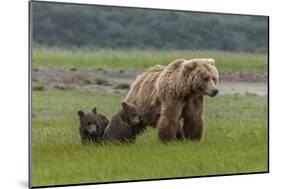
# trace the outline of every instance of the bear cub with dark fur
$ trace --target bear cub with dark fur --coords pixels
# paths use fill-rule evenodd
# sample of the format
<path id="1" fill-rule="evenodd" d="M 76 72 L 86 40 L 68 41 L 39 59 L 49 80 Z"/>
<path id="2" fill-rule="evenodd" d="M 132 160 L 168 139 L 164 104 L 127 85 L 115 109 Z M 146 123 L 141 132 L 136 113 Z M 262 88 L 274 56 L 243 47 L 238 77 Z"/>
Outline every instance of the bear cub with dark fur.
<path id="1" fill-rule="evenodd" d="M 79 121 L 80 119 L 80 125 L 79 130 L 82 143 L 93 142 L 100 142 L 104 133 L 104 131 L 106 127 L 109 123 L 109 121 L 104 115 L 97 113 L 96 107 L 95 107 L 89 112 L 84 113 L 82 110 L 78 111 Z"/>
<path id="2" fill-rule="evenodd" d="M 122 109 L 113 116 L 109 124 L 106 128 L 104 132 L 103 139 L 106 141 L 110 141 L 129 142 L 134 142 L 137 135 L 141 133 L 145 130 L 145 127 L 143 123 L 138 114 L 136 107 L 125 102 L 123 102 L 122 105 Z"/>

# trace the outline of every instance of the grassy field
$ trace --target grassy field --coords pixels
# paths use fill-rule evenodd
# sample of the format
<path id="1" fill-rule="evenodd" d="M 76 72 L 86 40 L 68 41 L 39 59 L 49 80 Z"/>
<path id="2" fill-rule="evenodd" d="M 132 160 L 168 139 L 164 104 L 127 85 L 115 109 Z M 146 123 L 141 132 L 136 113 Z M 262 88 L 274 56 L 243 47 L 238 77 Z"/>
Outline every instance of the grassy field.
<path id="1" fill-rule="evenodd" d="M 157 138 L 155 130 L 151 129 L 137 139 L 136 144 L 126 145 L 81 145 L 78 130 L 78 120 L 77 111 L 90 109 L 95 105 L 101 113 L 111 116 L 118 108 L 124 96 L 120 94 L 113 94 L 70 91 L 51 91 L 33 92 L 32 147 L 32 186 L 112 181 L 174 177 L 254 172 L 268 171 L 267 146 L 268 135 L 267 124 L 267 97 L 259 97 L 254 95 L 242 96 L 237 95 L 223 96 L 212 98 L 206 96 L 205 124 L 206 128 L 204 140 L 200 142 L 176 142 L 168 144 L 162 144 Z M 69 67 L 74 66 L 74 61 L 70 61 Z M 50 61 L 50 65 L 55 65 L 54 61 Z M 40 66 L 36 61 L 34 66 Z M 70 52 L 65 52 L 71 57 Z"/>
<path id="2" fill-rule="evenodd" d="M 267 96 L 262 97 L 249 94 L 243 96 L 237 95 L 218 96 L 214 98 L 206 97 L 205 116 L 205 138 L 200 142 L 193 142 L 189 141 L 164 144 L 157 139 L 156 130 L 150 129 L 136 140 L 136 144 L 126 145 L 81 145 L 78 130 L 77 110 L 89 110 L 94 106 L 98 107 L 98 111 L 110 117 L 117 111 L 125 94 L 95 92 L 83 92 L 76 90 L 46 90 L 32 92 L 32 186 L 98 182 L 128 180 L 207 175 L 255 172 L 263 172 L 268 170 L 267 143 L 268 137 L 267 118 Z M 33 50 L 32 68 L 45 67 L 63 67 L 69 69 L 117 69 L 121 70 L 132 69 L 142 70 L 157 64 L 165 65 L 178 58 L 213 57 L 216 61 L 219 72 L 267 73 L 267 54 L 235 53 L 215 51 L 177 51 L 97 50 L 82 49 L 74 50 L 37 48 Z"/>
<path id="3" fill-rule="evenodd" d="M 157 64 L 165 65 L 176 59 L 181 58 L 188 59 L 202 57 L 213 57 L 216 61 L 216 65 L 220 72 L 228 72 L 263 73 L 267 71 L 267 54 L 237 53 L 217 51 L 182 51 L 178 50 L 168 51 L 158 51 L 152 50 L 148 51 L 136 50 L 92 50 L 86 49 L 72 50 L 49 48 L 37 48 L 33 50 L 32 64 L 33 68 L 44 67 L 57 67 L 89 69 L 140 69 L 142 70 Z"/>

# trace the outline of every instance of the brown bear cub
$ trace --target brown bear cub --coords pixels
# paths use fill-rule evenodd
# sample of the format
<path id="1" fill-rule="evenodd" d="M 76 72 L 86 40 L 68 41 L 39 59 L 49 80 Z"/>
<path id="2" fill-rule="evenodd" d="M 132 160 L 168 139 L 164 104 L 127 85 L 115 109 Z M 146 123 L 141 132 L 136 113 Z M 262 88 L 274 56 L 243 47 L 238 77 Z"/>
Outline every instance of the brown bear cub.
<path id="1" fill-rule="evenodd" d="M 97 113 L 96 108 L 94 107 L 91 112 L 86 112 L 85 114 L 82 110 L 78 111 L 78 115 L 80 120 L 80 125 L 79 130 L 82 143 L 96 142 L 100 142 L 104 133 L 104 131 L 106 127 L 109 123 L 109 121 L 104 115 Z"/>
<path id="2" fill-rule="evenodd" d="M 123 102 L 122 105 L 122 109 L 117 113 L 113 116 L 109 124 L 106 128 L 104 132 L 103 139 L 106 141 L 110 141 L 129 142 L 134 142 L 137 135 L 141 133 L 145 130 L 145 127 L 142 120 L 140 118 L 137 111 L 136 107 L 125 102 Z"/>

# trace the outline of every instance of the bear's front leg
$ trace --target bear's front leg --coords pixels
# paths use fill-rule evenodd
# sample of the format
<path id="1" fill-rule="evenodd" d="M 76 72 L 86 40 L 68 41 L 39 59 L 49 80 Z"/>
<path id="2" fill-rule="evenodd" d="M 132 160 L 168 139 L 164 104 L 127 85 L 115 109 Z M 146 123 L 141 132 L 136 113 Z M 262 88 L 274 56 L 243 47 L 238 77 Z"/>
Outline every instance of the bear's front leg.
<path id="1" fill-rule="evenodd" d="M 180 124 L 177 130 L 176 138 L 179 140 L 184 140 L 185 138 L 183 127 L 183 121 L 184 121 L 182 117 L 180 120 Z"/>
<path id="2" fill-rule="evenodd" d="M 179 127 L 180 127 L 180 123 L 179 119 L 181 115 L 183 107 L 183 103 L 182 103 L 178 101 L 174 101 L 170 100 L 169 102 L 162 102 L 161 106 L 161 110 L 160 117 L 157 123 L 158 135 L 160 139 L 161 140 L 165 142 L 168 141 L 175 140 L 177 136 L 177 132 Z"/>
<path id="3" fill-rule="evenodd" d="M 203 117 L 202 119 L 203 113 L 203 96 L 201 96 L 197 97 L 188 99 L 186 106 L 183 109 L 182 118 L 183 116 L 184 122 L 183 128 L 184 134 L 186 139 L 195 140 L 201 140 L 203 135 Z"/>

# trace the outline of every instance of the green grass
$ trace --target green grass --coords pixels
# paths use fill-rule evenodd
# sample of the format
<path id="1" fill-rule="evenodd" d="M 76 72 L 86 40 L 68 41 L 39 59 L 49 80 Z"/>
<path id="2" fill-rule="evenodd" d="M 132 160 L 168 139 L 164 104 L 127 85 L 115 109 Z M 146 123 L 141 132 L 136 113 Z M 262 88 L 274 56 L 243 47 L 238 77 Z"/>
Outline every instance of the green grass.
<path id="1" fill-rule="evenodd" d="M 214 98 L 206 97 L 205 116 L 205 124 L 206 128 L 204 140 L 200 142 L 176 142 L 169 144 L 162 144 L 157 138 L 155 130 L 151 129 L 137 139 L 136 144 L 126 145 L 81 145 L 78 130 L 78 117 L 76 112 L 80 109 L 89 110 L 95 105 L 101 113 L 111 116 L 119 107 L 124 95 L 120 94 L 90 93 L 73 91 L 35 91 L 33 95 L 33 111 L 34 117 L 32 121 L 33 125 L 32 134 L 32 186 L 46 185 L 112 181 L 123 180 L 159 178 L 239 173 L 267 171 L 267 132 L 267 97 L 260 97 L 252 95 L 244 96 L 235 95 L 214 97 Z"/>
<path id="2" fill-rule="evenodd" d="M 37 48 L 33 50 L 32 64 L 33 68 L 44 67 L 64 67 L 70 69 L 76 68 L 87 69 L 96 69 L 100 70 L 113 69 L 138 69 L 143 70 L 157 64 L 166 65 L 176 59 L 181 58 L 189 59 L 203 57 L 213 57 L 216 61 L 216 65 L 220 72 L 230 72 L 263 73 L 267 71 L 267 54 L 249 53 L 237 53 L 218 51 L 193 51 L 175 50 L 171 51 L 165 50 L 158 51 L 154 50 L 105 50 L 94 50 L 84 49 L 74 50 Z"/>

